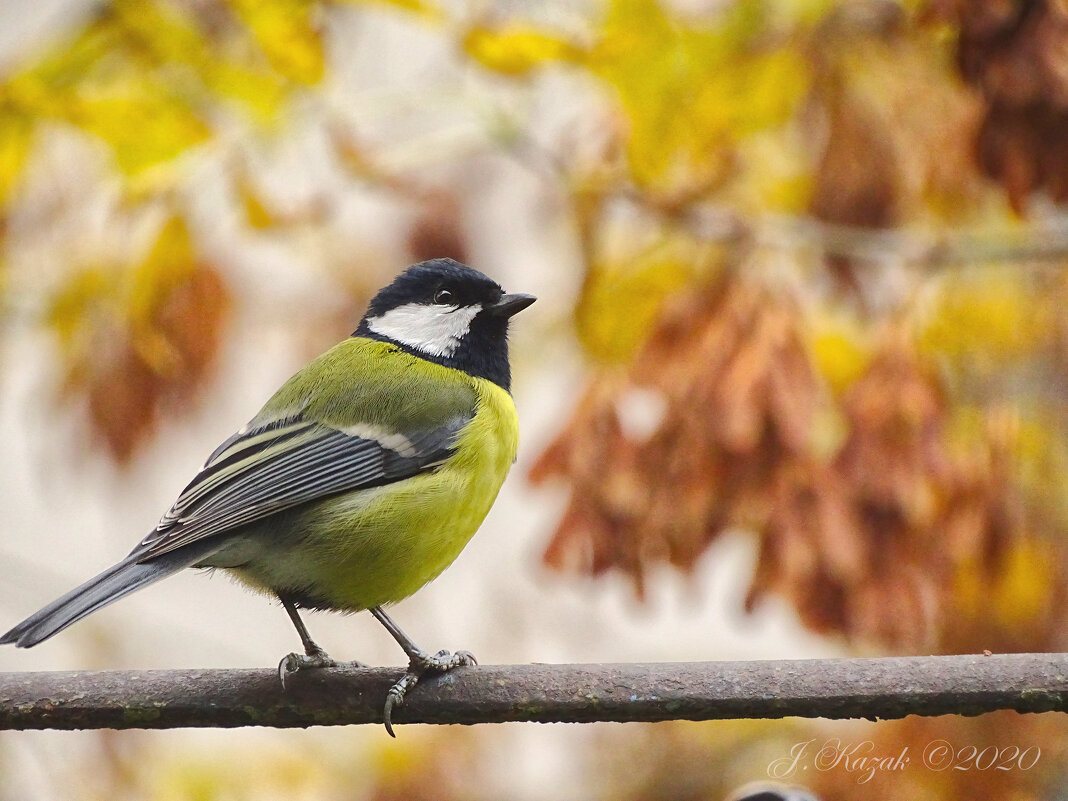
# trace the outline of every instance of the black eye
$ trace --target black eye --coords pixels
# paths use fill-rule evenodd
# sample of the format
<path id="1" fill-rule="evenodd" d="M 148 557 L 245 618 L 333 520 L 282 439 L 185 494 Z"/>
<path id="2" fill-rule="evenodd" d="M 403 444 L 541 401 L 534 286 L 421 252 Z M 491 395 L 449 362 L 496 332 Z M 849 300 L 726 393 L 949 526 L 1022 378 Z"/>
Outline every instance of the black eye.
<path id="1" fill-rule="evenodd" d="M 456 299 L 454 293 L 447 289 L 439 289 L 435 294 L 433 298 L 433 303 L 440 305 L 456 305 Z"/>

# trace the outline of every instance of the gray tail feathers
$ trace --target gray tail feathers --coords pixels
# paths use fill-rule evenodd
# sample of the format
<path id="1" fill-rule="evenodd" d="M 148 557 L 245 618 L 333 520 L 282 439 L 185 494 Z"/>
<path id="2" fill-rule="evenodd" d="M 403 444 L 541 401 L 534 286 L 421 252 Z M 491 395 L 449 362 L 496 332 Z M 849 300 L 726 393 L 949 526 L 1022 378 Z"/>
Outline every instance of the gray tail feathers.
<path id="1" fill-rule="evenodd" d="M 186 547 L 144 563 L 136 561 L 141 554 L 134 553 L 115 565 L 36 612 L 0 637 L 0 645 L 13 643 L 18 647 L 31 647 L 45 640 L 86 616 L 127 595 L 195 563 L 209 552 L 218 548 L 218 542 L 211 548 Z"/>

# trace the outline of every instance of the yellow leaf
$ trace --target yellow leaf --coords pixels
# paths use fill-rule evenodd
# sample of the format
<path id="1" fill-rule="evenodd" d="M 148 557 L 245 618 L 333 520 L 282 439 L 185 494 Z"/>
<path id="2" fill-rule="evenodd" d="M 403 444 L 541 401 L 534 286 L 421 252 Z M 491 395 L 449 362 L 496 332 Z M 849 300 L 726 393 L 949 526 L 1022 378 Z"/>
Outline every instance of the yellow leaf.
<path id="1" fill-rule="evenodd" d="M 148 0 L 115 0 L 113 7 L 124 38 L 132 49 L 149 53 L 153 67 L 162 67 L 166 73 L 159 78 L 175 84 L 185 77 L 175 74 L 174 65 L 186 65 L 205 88 L 224 97 L 239 101 L 262 122 L 271 122 L 281 105 L 285 93 L 283 80 L 266 67 L 259 69 L 230 57 L 228 53 L 216 43 L 209 42 L 187 14 L 180 13 L 175 5 Z"/>
<path id="2" fill-rule="evenodd" d="M 134 176 L 147 169 L 171 160 L 210 137 L 210 128 L 179 98 L 167 94 L 165 89 L 148 79 L 128 76 L 121 82 L 97 92 L 88 93 L 68 111 L 67 118 L 74 124 L 104 140 L 113 150 L 118 168 Z"/>
<path id="3" fill-rule="evenodd" d="M 834 392 L 839 395 L 858 380 L 870 363 L 871 355 L 871 344 L 867 341 L 863 327 L 857 320 L 838 316 L 825 316 L 813 322 L 809 340 L 809 349 L 817 369 Z"/>
<path id="4" fill-rule="evenodd" d="M 308 0 L 276 0 L 270 3 L 259 0 L 227 0 L 231 6 L 247 26 L 273 69 L 290 80 L 307 85 L 318 83 L 324 75 L 324 58 L 321 34 L 315 19 L 317 5 Z"/>
<path id="5" fill-rule="evenodd" d="M 794 50 L 769 48 L 758 37 L 764 22 L 764 4 L 753 0 L 735 2 L 711 25 L 685 24 L 673 18 L 655 0 L 613 0 L 602 34 L 589 58 L 592 71 L 615 89 L 629 126 L 628 159 L 634 179 L 644 186 L 663 189 L 709 185 L 722 178 L 730 164 L 730 146 L 741 138 L 785 123 L 807 90 L 809 79 L 805 60 Z"/>
<path id="6" fill-rule="evenodd" d="M 176 5 L 150 0 L 112 0 L 110 6 L 115 15 L 115 22 L 123 32 L 125 40 L 134 40 L 142 48 L 150 52 L 153 63 L 188 64 L 196 65 L 212 57 L 209 45 L 199 30 L 185 14 L 180 13 Z"/>
<path id="7" fill-rule="evenodd" d="M 174 215 L 162 226 L 155 242 L 145 258 L 130 274 L 130 287 L 127 302 L 127 314 L 132 332 L 132 344 L 145 363 L 161 374 L 172 372 L 179 358 L 163 333 L 158 329 L 156 315 L 164 299 L 178 286 L 185 282 L 196 269 L 196 261 L 191 238 L 184 220 Z"/>
<path id="8" fill-rule="evenodd" d="M 286 96 L 285 83 L 274 73 L 252 69 L 240 63 L 217 59 L 213 59 L 203 65 L 201 76 L 206 86 L 220 95 L 238 101 L 246 109 L 254 115 L 257 121 L 263 124 L 274 122 Z"/>
<path id="9" fill-rule="evenodd" d="M 8 201 L 21 175 L 30 150 L 33 134 L 33 124 L 31 119 L 21 114 L 0 112 L 0 208 Z"/>
<path id="10" fill-rule="evenodd" d="M 143 54 L 131 53 L 123 45 L 123 31 L 110 17 L 85 31 L 67 50 L 45 59 L 33 69 L 16 76 L 6 87 L 12 103 L 30 115 L 62 119 L 104 140 L 113 149 L 118 167 L 132 176 L 171 159 L 210 136 L 210 130 L 171 83 L 153 71 Z"/>
<path id="11" fill-rule="evenodd" d="M 987 373 L 998 370 L 1021 359 L 1035 356 L 1038 348 L 1047 341 L 1052 328 L 1051 309 L 1041 299 L 1035 287 L 1021 280 L 1019 269 L 991 267 L 979 272 L 970 272 L 946 277 L 920 337 L 920 348 L 927 353 L 947 358 L 956 365 Z"/>
<path id="12" fill-rule="evenodd" d="M 583 51 L 571 43 L 526 25 L 511 25 L 495 29 L 477 26 L 468 30 L 462 41 L 463 48 L 470 56 L 489 69 L 511 76 L 524 75 L 548 61 L 579 61 L 584 55 Z"/>
<path id="13" fill-rule="evenodd" d="M 268 207 L 248 176 L 240 175 L 236 183 L 237 192 L 246 214 L 246 219 L 252 228 L 262 230 L 274 228 L 280 223 L 277 217 Z"/>
<path id="14" fill-rule="evenodd" d="M 143 171 L 171 159 L 211 135 L 198 110 L 219 98 L 236 100 L 261 123 L 272 122 L 284 99 L 286 82 L 265 63 L 257 69 L 231 57 L 224 43 L 207 39 L 189 16 L 173 4 L 149 0 L 115 0 L 114 4 L 75 38 L 55 47 L 31 67 L 10 77 L 0 90 L 8 105 L 28 117 L 62 119 L 105 140 L 114 150 L 119 169 L 144 181 Z"/>
<path id="15" fill-rule="evenodd" d="M 658 250 L 630 262 L 590 266 L 580 300 L 575 309 L 576 330 L 580 341 L 590 356 L 603 362 L 625 363 L 650 334 L 665 297 L 688 284 L 694 276 L 695 262 L 679 253 Z"/>
<path id="16" fill-rule="evenodd" d="M 185 221 L 176 215 L 171 217 L 162 225 L 154 243 L 144 259 L 132 274 L 130 317 L 135 323 L 150 319 L 158 306 L 160 298 L 166 295 L 177 285 L 185 281 L 196 268 L 196 259 L 191 236 Z"/>
<path id="17" fill-rule="evenodd" d="M 77 351 L 80 344 L 81 333 L 93 308 L 102 305 L 116 305 L 117 273 L 114 269 L 101 266 L 90 266 L 72 276 L 50 301 L 46 318 L 49 326 L 54 330 L 68 358 L 82 356 Z"/>
<path id="18" fill-rule="evenodd" d="M 1041 620 L 1048 610 L 1049 601 L 1055 592 L 1057 555 L 1052 549 L 1031 539 L 1014 546 L 1006 558 L 1006 564 L 991 588 L 987 590 L 993 597 L 995 619 L 999 625 L 1010 631 L 1030 622 Z"/>
<path id="19" fill-rule="evenodd" d="M 103 17 L 90 25 L 76 37 L 49 51 L 30 68 L 12 75 L 4 85 L 4 90 L 12 105 L 30 116 L 63 118 L 77 89 L 109 55 L 114 63 L 114 53 L 120 44 L 121 33 L 111 18 Z"/>
<path id="20" fill-rule="evenodd" d="M 1041 510 L 1052 521 L 1051 525 L 1059 531 L 1068 526 L 1068 451 L 1065 447 L 1066 435 L 1062 413 L 1056 404 L 1047 409 L 1021 408 L 1018 412 L 1018 432 L 1014 442 L 1013 454 L 1016 477 L 1032 508 Z"/>

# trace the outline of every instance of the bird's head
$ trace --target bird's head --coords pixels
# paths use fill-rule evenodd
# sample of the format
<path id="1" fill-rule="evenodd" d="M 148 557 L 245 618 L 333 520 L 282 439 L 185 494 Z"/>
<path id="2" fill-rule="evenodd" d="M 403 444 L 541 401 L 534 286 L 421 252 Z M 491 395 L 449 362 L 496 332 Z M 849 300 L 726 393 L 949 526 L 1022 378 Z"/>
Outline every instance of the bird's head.
<path id="1" fill-rule="evenodd" d="M 436 259 L 412 265 L 374 297 L 355 334 L 394 343 L 415 355 L 493 381 L 507 390 L 510 386 L 507 343 L 508 324 L 510 317 L 533 303 L 537 298 L 526 294 L 506 294 L 498 284 L 480 272 L 451 259 Z"/>

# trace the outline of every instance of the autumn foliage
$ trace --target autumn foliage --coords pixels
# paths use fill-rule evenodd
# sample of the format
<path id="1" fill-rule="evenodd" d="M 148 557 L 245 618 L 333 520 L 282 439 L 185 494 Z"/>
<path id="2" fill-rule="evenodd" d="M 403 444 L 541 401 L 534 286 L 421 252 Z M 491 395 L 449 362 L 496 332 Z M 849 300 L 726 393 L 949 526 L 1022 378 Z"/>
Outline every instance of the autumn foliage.
<path id="1" fill-rule="evenodd" d="M 551 566 L 598 574 L 613 568 L 628 572 L 640 593 L 648 567 L 662 560 L 690 571 L 711 541 L 728 529 L 747 528 L 760 532 L 760 554 L 747 605 L 771 592 L 790 598 L 809 627 L 843 634 L 860 643 L 880 643 L 910 652 L 967 650 L 979 644 L 962 635 L 955 597 L 963 577 L 992 587 L 1023 538 L 1020 500 L 1012 482 L 1013 432 L 991 418 L 989 436 L 963 452 L 953 447 L 947 432 L 948 399 L 933 371 L 925 367 L 904 325 L 889 324 L 863 373 L 837 398 L 819 376 L 809 355 L 797 304 L 743 274 L 731 273 L 667 305 L 659 323 L 627 371 L 611 371 L 592 380 L 572 420 L 530 471 L 535 482 L 566 475 L 573 486 L 571 501 L 544 558 Z M 628 398 L 650 394 L 659 402 L 646 431 L 626 424 Z M 846 433 L 832 449 L 823 448 L 814 435 L 818 417 L 838 416 Z M 990 627 L 982 633 L 984 647 L 1000 648 L 1015 640 L 1012 631 Z M 1057 604 L 1052 597 L 1045 606 L 1048 624 Z M 968 611 L 989 620 L 982 606 Z"/>
<path id="2" fill-rule="evenodd" d="M 1058 414 L 1029 389 L 1011 399 L 993 391 L 995 364 L 1024 359 L 1040 372 L 1059 369 L 1044 350 L 1043 319 L 1058 290 L 1038 283 L 1021 296 L 982 283 L 944 279 L 933 307 L 923 285 L 938 253 L 916 251 L 921 260 L 892 300 L 872 294 L 882 268 L 872 261 L 878 239 L 865 240 L 860 230 L 966 216 L 960 202 L 985 203 L 981 172 L 1001 180 L 1013 209 L 1022 210 L 1024 199 L 1064 178 L 1053 155 L 1059 137 L 1035 132 L 1044 147 L 1017 141 L 1013 177 L 989 169 L 990 130 L 1006 118 L 1006 92 L 1016 91 L 1012 114 L 1040 127 L 1060 105 L 1054 56 L 1068 41 L 1058 33 L 1056 4 L 934 4 L 913 22 L 893 3 L 838 8 L 805 33 L 811 78 L 808 104 L 821 110 L 826 128 L 812 178 L 809 209 L 817 217 L 844 228 L 826 229 L 824 267 L 835 295 L 789 282 L 761 262 L 776 261 L 754 223 L 740 227 L 745 247 L 734 248 L 665 302 L 643 343 L 592 378 L 572 419 L 531 470 L 534 481 L 565 478 L 572 488 L 567 510 L 544 555 L 549 566 L 596 575 L 616 569 L 630 576 L 640 596 L 651 566 L 664 561 L 690 572 L 713 540 L 729 529 L 752 530 L 758 535 L 758 560 L 746 603 L 750 610 L 769 594 L 789 599 L 806 625 L 865 647 L 913 653 L 1059 647 L 1065 632 L 1058 611 L 1066 580 L 1060 525 L 1047 515 L 1029 473 L 1035 447 L 1029 414 Z M 737 163 L 735 175 L 672 208 L 654 197 L 645 201 L 675 238 L 680 230 L 701 240 L 690 215 L 751 173 Z M 937 71 L 926 36 L 948 22 L 962 26 L 955 46 L 965 83 L 987 68 L 982 99 Z M 744 159 L 750 136 L 735 127 L 721 145 Z M 635 402 L 645 410 L 643 424 L 629 423 Z"/>
<path id="3" fill-rule="evenodd" d="M 91 267 L 76 276 L 51 300 L 50 319 L 61 344 L 62 394 L 68 398 L 84 398 L 91 428 L 117 460 L 128 461 L 138 443 L 149 434 L 166 404 L 178 405 L 205 382 L 221 338 L 230 303 L 229 292 L 217 270 L 197 260 L 185 225 L 178 217 L 167 221 L 142 264 Z"/>

